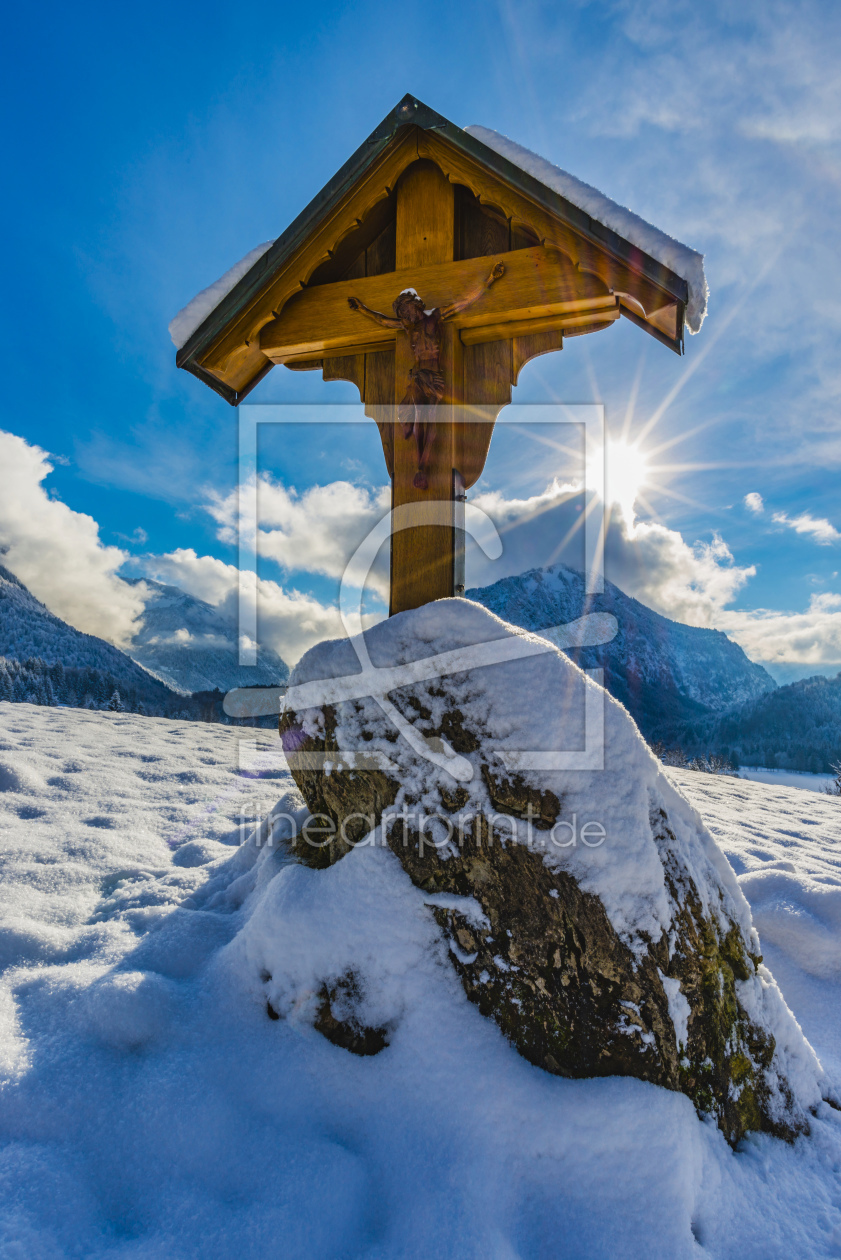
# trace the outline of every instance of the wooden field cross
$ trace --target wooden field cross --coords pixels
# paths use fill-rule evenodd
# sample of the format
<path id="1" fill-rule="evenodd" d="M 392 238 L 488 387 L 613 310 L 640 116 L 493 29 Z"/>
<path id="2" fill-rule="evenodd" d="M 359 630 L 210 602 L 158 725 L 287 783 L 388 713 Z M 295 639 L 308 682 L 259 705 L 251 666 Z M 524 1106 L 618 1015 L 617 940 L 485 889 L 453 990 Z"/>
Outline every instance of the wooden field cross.
<path id="1" fill-rule="evenodd" d="M 251 266 L 192 330 L 188 306 L 179 318 L 189 331 L 176 360 L 236 406 L 275 363 L 294 370 L 321 370 L 325 380 L 351 380 L 379 427 L 392 488 L 392 506 L 455 498 L 457 487 L 471 488 L 484 468 L 496 415 L 509 401 L 521 367 L 533 356 L 562 348 L 564 338 L 609 328 L 622 314 L 680 354 L 689 289 L 686 279 L 598 220 L 525 168 L 407 96 L 301 215 Z M 391 614 L 454 594 L 455 529 L 427 524 L 400 531 L 391 540 Z"/>

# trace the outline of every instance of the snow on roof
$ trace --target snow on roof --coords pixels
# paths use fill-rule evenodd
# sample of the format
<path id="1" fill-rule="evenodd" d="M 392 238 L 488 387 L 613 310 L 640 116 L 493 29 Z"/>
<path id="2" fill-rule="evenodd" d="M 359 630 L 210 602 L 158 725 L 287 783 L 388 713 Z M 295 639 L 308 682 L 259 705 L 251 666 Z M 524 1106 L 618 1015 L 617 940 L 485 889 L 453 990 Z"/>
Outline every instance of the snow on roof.
<path id="1" fill-rule="evenodd" d="M 691 334 L 699 331 L 706 313 L 708 290 L 704 272 L 703 255 L 673 239 L 626 208 L 619 205 L 594 188 L 499 133 L 484 127 L 476 125 L 465 128 L 466 132 L 558 193 L 598 222 L 614 231 L 686 280 L 690 290 L 685 322 Z M 177 313 L 168 326 L 173 343 L 179 351 L 209 315 L 274 242 L 268 241 L 251 250 L 220 278 L 198 294 Z"/>
<path id="2" fill-rule="evenodd" d="M 168 325 L 170 336 L 177 349 L 181 349 L 199 326 L 250 269 L 266 252 L 274 242 L 270 240 L 254 248 L 241 259 L 220 278 L 199 293 L 177 313 Z"/>
<path id="3" fill-rule="evenodd" d="M 704 256 L 669 236 L 591 186 L 494 130 L 474 125 L 464 128 L 466 132 L 562 196 L 602 225 L 612 230 L 686 280 L 689 290 L 686 323 L 689 333 L 698 333 L 707 310 L 708 288 L 704 271 Z"/>

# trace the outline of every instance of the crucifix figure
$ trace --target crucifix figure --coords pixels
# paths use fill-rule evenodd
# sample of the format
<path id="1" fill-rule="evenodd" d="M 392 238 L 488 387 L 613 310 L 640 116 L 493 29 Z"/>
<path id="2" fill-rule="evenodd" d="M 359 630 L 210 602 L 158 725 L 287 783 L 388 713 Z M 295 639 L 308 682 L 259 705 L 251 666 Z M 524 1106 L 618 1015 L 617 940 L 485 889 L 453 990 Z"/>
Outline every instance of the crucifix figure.
<path id="1" fill-rule="evenodd" d="M 444 394 L 445 384 L 440 368 L 443 323 L 475 303 L 505 272 L 504 263 L 498 262 L 483 283 L 477 284 L 462 297 L 440 308 L 427 309 L 414 288 L 404 289 L 393 303 L 393 317 L 367 307 L 357 296 L 347 298 L 349 306 L 386 328 L 407 332 L 414 362 L 410 369 L 408 388 L 397 409 L 398 419 L 405 439 L 414 437 L 417 454 L 417 468 L 412 485 L 421 491 L 428 488 L 427 470 L 432 447 L 436 434 L 435 411 Z"/>

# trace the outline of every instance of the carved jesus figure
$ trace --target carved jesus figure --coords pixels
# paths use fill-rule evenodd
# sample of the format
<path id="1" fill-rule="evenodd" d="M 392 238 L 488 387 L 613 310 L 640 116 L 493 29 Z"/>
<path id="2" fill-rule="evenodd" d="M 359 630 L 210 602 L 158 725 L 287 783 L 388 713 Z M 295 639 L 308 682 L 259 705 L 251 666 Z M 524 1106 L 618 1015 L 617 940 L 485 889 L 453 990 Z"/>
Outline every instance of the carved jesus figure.
<path id="1" fill-rule="evenodd" d="M 498 262 L 485 281 L 477 285 L 463 297 L 442 308 L 427 310 L 415 289 L 407 289 L 400 293 L 393 304 L 394 316 L 389 316 L 369 308 L 356 297 L 347 298 L 349 305 L 383 327 L 404 330 L 408 335 L 414 360 L 406 393 L 398 406 L 398 419 L 406 439 L 414 437 L 419 468 L 412 481 L 416 489 L 428 489 L 427 468 L 436 433 L 435 410 L 443 395 L 444 383 L 440 368 L 443 323 L 478 300 L 505 271 L 504 263 Z"/>

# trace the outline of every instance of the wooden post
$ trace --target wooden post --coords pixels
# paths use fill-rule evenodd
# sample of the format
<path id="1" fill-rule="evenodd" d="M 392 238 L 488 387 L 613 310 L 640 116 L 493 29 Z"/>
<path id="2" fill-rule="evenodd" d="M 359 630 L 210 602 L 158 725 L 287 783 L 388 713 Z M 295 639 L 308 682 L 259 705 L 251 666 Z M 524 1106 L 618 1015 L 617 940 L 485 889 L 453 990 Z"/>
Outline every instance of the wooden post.
<path id="1" fill-rule="evenodd" d="M 396 232 L 396 269 L 453 261 L 455 216 L 453 187 L 436 164 L 426 161 L 410 166 L 397 185 Z M 434 500 L 452 501 L 452 477 L 455 457 L 453 407 L 461 402 L 462 348 L 457 329 L 445 324 L 440 366 L 445 384 L 444 396 L 437 410 L 437 433 L 427 474 L 429 489 L 419 490 L 412 485 L 418 462 L 414 439 L 405 439 L 398 425 L 394 426 L 394 474 L 392 482 L 392 508 L 411 503 L 428 503 Z M 451 527 L 425 526 L 402 530 L 391 537 L 391 615 L 453 594 L 454 533 Z M 414 360 L 407 336 L 397 337 L 395 357 L 395 405 L 404 396 Z"/>

